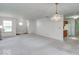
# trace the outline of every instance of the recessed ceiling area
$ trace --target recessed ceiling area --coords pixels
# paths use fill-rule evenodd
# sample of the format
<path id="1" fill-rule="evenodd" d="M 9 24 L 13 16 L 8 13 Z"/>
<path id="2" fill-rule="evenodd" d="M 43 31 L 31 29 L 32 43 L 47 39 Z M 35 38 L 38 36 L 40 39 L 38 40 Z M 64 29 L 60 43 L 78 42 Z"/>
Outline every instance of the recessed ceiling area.
<path id="1" fill-rule="evenodd" d="M 4 15 L 11 16 L 15 16 L 13 17 L 18 16 L 20 16 L 24 18 L 31 19 L 37 19 L 47 17 L 52 17 L 55 13 L 56 7 L 55 9 L 55 4 L 53 3 L 0 3 L 0 16 L 6 16 Z M 59 13 L 64 15 L 65 17 L 74 15 L 78 15 L 79 13 L 79 4 L 77 3 L 59 3 L 58 8 L 59 9 Z"/>

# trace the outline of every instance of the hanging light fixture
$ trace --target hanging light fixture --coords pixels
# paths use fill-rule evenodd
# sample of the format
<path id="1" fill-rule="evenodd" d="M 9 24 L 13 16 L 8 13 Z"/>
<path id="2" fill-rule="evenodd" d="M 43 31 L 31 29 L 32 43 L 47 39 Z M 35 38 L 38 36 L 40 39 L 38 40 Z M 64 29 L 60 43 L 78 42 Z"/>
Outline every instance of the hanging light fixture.
<path id="1" fill-rule="evenodd" d="M 56 11 L 55 15 L 51 18 L 52 22 L 54 20 L 55 21 L 59 21 L 62 17 L 63 16 L 59 14 L 58 11 L 58 3 L 55 3 L 56 7 Z"/>

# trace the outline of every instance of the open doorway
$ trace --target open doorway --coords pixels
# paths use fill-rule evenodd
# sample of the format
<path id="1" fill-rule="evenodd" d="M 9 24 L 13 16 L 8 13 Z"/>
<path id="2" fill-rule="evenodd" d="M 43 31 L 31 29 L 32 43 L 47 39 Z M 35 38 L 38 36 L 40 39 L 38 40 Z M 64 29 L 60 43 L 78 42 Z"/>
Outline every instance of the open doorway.
<path id="1" fill-rule="evenodd" d="M 78 34 L 79 36 L 79 22 L 78 24 L 79 21 L 72 19 L 67 19 L 69 20 L 65 20 L 64 23 L 64 33 L 63 31 L 64 40 L 67 40 L 72 38 L 75 39 Z"/>
<path id="2" fill-rule="evenodd" d="M 68 40 L 66 39 L 68 36 L 68 21 L 66 21 L 68 20 L 64 21 L 64 26 L 63 27 L 64 31 L 63 32 L 64 40 Z"/>

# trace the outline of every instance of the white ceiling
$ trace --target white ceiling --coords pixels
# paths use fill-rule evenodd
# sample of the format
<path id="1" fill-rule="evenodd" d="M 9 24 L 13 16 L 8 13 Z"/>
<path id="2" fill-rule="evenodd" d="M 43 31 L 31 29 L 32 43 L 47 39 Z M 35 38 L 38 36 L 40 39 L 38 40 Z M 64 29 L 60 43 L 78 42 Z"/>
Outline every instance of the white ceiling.
<path id="1" fill-rule="evenodd" d="M 54 13 L 55 15 L 55 4 L 53 3 L 15 3 L 17 4 L 13 3 L 0 3 L 0 15 L 6 14 L 4 15 L 9 15 L 16 16 L 14 15 L 25 17 L 23 18 L 32 19 L 36 19 L 45 17 L 49 17 L 53 16 Z M 78 15 L 79 13 L 79 3 L 60 3 L 59 6 L 59 10 L 60 14 L 63 14 L 65 16 Z"/>

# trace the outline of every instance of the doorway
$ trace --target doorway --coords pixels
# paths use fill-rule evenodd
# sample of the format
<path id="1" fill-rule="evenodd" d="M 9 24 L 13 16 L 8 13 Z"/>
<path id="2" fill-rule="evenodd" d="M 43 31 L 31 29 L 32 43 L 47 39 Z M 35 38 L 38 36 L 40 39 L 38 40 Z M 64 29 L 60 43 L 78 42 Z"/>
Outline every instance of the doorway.
<path id="1" fill-rule="evenodd" d="M 79 19 L 75 20 L 75 36 L 79 36 L 79 20 L 77 20 Z"/>
<path id="2" fill-rule="evenodd" d="M 67 22 L 65 19 L 63 28 L 64 30 L 63 32 L 64 40 L 68 40 L 66 39 L 68 36 L 68 21 Z"/>

